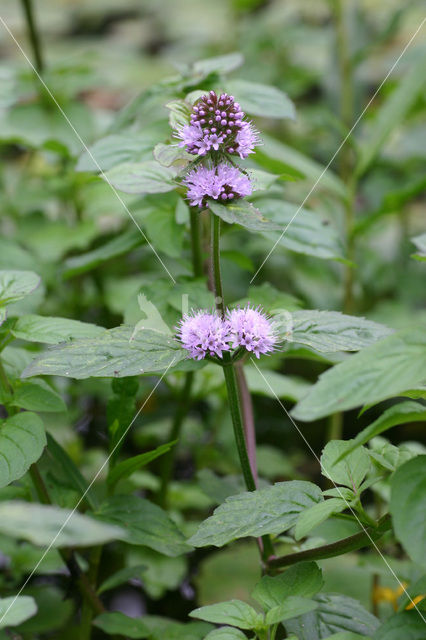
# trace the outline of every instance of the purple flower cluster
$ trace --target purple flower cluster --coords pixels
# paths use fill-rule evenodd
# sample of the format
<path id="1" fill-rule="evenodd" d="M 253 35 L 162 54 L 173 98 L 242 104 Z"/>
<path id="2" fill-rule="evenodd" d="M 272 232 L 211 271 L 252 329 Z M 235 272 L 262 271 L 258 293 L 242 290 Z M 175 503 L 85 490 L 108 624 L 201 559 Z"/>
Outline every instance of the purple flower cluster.
<path id="1" fill-rule="evenodd" d="M 242 309 L 228 310 L 225 319 L 221 318 L 216 312 L 199 311 L 192 314 L 186 314 L 182 319 L 177 330 L 177 336 L 184 348 L 188 350 L 190 357 L 197 360 L 204 359 L 206 355 L 222 357 L 223 351 L 230 351 L 242 347 L 251 352 L 258 358 L 263 354 L 272 352 L 277 342 L 277 338 L 270 320 L 260 307 L 254 308 L 249 305 Z"/>
<path id="2" fill-rule="evenodd" d="M 187 196 L 192 206 L 208 207 L 207 198 L 211 198 L 224 202 L 229 201 L 235 198 L 244 197 L 252 193 L 252 186 L 248 177 L 237 169 L 225 163 L 222 163 L 217 166 L 212 166 L 208 167 L 200 165 L 188 173 L 182 181 L 188 187 Z"/>
<path id="3" fill-rule="evenodd" d="M 194 155 L 203 156 L 211 150 L 220 151 L 233 155 L 239 155 L 242 159 L 254 152 L 254 147 L 260 142 L 258 134 L 252 124 L 244 120 L 245 114 L 233 97 L 225 93 L 218 96 L 213 90 L 199 99 L 193 107 L 190 123 L 180 128 L 177 132 L 177 137 L 181 140 L 179 146 L 186 148 L 188 152 Z"/>

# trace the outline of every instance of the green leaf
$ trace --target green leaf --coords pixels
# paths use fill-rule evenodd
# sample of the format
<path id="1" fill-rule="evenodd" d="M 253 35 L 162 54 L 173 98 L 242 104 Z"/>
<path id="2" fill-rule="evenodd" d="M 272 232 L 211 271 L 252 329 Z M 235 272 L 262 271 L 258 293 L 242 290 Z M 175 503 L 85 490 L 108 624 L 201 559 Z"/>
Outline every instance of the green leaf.
<path id="1" fill-rule="evenodd" d="M 143 577 L 143 573 L 147 570 L 146 566 L 142 564 L 134 566 L 125 568 L 115 573 L 105 580 L 100 586 L 98 590 L 98 594 L 104 593 L 104 592 L 114 588 L 127 582 L 132 579 L 140 579 Z"/>
<path id="2" fill-rule="evenodd" d="M 300 617 L 289 620 L 284 625 L 288 634 L 293 633 L 301 640 L 322 640 L 337 632 L 344 631 L 358 633 L 363 636 L 372 635 L 379 625 L 379 621 L 372 615 L 357 601 L 344 595 L 323 593 L 317 595 L 313 598 L 318 604 L 317 609 Z"/>
<path id="3" fill-rule="evenodd" d="M 426 261 L 426 233 L 417 236 L 410 239 L 415 245 L 418 251 L 418 253 L 413 254 L 412 257 L 420 261 Z"/>
<path id="4" fill-rule="evenodd" d="M 363 634 L 361 635 L 356 633 L 348 632 L 339 632 L 335 634 L 334 633 L 331 637 L 330 635 L 327 640 L 372 640 L 372 639 L 369 635 L 368 637 Z"/>
<path id="5" fill-rule="evenodd" d="M 274 371 L 264 370 L 260 373 L 254 366 L 246 366 L 244 369 L 246 376 L 248 386 L 251 393 L 261 395 L 275 399 L 276 397 L 297 401 L 304 397 L 312 385 L 303 379 L 296 376 L 287 376 Z"/>
<path id="6" fill-rule="evenodd" d="M 142 133 L 126 133 L 110 135 L 99 140 L 80 156 L 76 166 L 76 171 L 87 172 L 92 172 L 107 171 L 117 165 L 128 163 L 135 163 L 147 160 L 152 159 L 152 152 L 155 145 L 158 140 L 158 135 L 157 131 L 149 132 L 146 131 Z"/>
<path id="7" fill-rule="evenodd" d="M 176 258 L 181 257 L 183 243 L 183 239 L 185 231 L 184 227 L 176 222 L 174 211 L 169 208 L 160 208 L 157 202 L 155 209 L 144 218 L 144 226 L 150 240 L 157 250 L 164 252 L 168 256 Z"/>
<path id="8" fill-rule="evenodd" d="M 310 598 L 322 589 L 323 584 L 322 571 L 315 562 L 303 562 L 296 565 L 291 566 L 283 573 L 277 576 L 263 576 L 254 589 L 251 595 L 266 610 L 272 609 L 283 604 L 283 601 L 293 596 L 297 596 L 303 598 Z"/>
<path id="9" fill-rule="evenodd" d="M 226 626 L 218 629 L 213 630 L 206 636 L 204 640 L 247 640 L 247 636 L 243 632 L 236 628 Z"/>
<path id="10" fill-rule="evenodd" d="M 65 260 L 62 275 L 65 279 L 90 271 L 110 260 L 128 253 L 133 249 L 146 241 L 140 231 L 133 228 L 116 237 L 99 247 L 86 253 Z"/>
<path id="11" fill-rule="evenodd" d="M 340 497 L 336 497 L 317 504 L 301 513 L 297 521 L 295 529 L 295 539 L 299 540 L 304 537 L 314 528 L 326 520 L 332 515 L 341 512 L 347 508 L 347 502 Z"/>
<path id="12" fill-rule="evenodd" d="M 186 544 L 182 534 L 164 510 L 145 499 L 129 495 L 118 495 L 110 498 L 97 510 L 96 517 L 104 521 L 119 525 L 125 529 L 127 533 L 125 540 L 130 544 L 147 546 L 168 556 L 173 557 L 190 551 L 190 547 Z"/>
<path id="13" fill-rule="evenodd" d="M 67 410 L 66 405 L 61 396 L 55 391 L 42 379 L 34 379 L 30 382 L 24 382 L 15 387 L 11 405 L 30 411 L 51 412 L 63 412 Z"/>
<path id="14" fill-rule="evenodd" d="M 380 151 L 386 139 L 389 135 L 404 119 L 409 110 L 424 89 L 423 78 L 425 60 L 425 56 L 421 56 L 409 72 L 404 75 L 398 86 L 380 108 L 372 123 L 368 141 L 361 149 L 360 157 L 355 171 L 358 176 L 363 174 Z"/>
<path id="15" fill-rule="evenodd" d="M 238 224 L 246 228 L 251 231 L 256 231 L 279 230 L 281 226 L 270 221 L 261 214 L 259 210 L 246 200 L 240 199 L 231 204 L 223 205 L 211 199 L 209 201 L 209 207 L 212 212 L 226 222 L 230 224 Z"/>
<path id="16" fill-rule="evenodd" d="M 37 613 L 37 607 L 33 598 L 29 596 L 20 596 L 18 595 L 0 599 L 0 629 L 7 627 L 17 626 Z"/>
<path id="17" fill-rule="evenodd" d="M 265 217 L 270 220 L 270 229 L 273 230 L 273 224 L 280 233 L 276 234 L 269 233 L 267 228 L 259 229 L 268 232 L 267 238 L 271 240 L 272 246 L 276 242 L 289 250 L 306 255 L 310 255 L 323 259 L 342 259 L 344 254 L 342 243 L 334 226 L 329 220 L 318 214 L 307 209 L 300 209 L 297 215 L 298 205 L 278 199 L 268 198 L 256 199 L 256 205 Z"/>
<path id="18" fill-rule="evenodd" d="M 93 624 L 109 635 L 119 635 L 134 639 L 147 638 L 151 635 L 150 629 L 145 625 L 142 619 L 130 617 L 120 612 L 115 612 L 111 613 L 107 612 L 101 614 L 94 619 Z"/>
<path id="19" fill-rule="evenodd" d="M 288 311 L 293 311 L 298 309 L 302 306 L 302 302 L 291 294 L 279 290 L 268 282 L 265 282 L 260 285 L 253 285 L 249 287 L 247 297 L 237 301 L 242 306 L 249 302 L 255 306 L 259 305 L 269 312 L 276 309 L 284 309 Z"/>
<path id="20" fill-rule="evenodd" d="M 203 522 L 196 533 L 190 538 L 189 543 L 197 547 L 213 545 L 220 547 L 233 540 L 250 536 L 257 537 L 267 534 L 277 534 L 289 529 L 294 525 L 300 512 L 322 499 L 320 489 L 311 483 L 302 481 L 291 481 L 278 483 L 270 487 L 252 492 L 247 492 L 230 497 L 214 511 L 213 515 Z"/>
<path id="21" fill-rule="evenodd" d="M 244 59 L 243 55 L 238 52 L 234 52 L 227 54 L 213 57 L 197 61 L 193 64 L 193 70 L 196 74 L 200 74 L 204 77 L 206 77 L 212 73 L 223 74 L 229 73 L 242 66 Z"/>
<path id="22" fill-rule="evenodd" d="M 417 564 L 426 567 L 426 522 L 425 518 L 426 508 L 426 455 L 421 455 L 410 460 L 397 469 L 391 478 L 391 493 L 390 508 L 396 537 L 400 541 L 409 557 Z"/>
<path id="23" fill-rule="evenodd" d="M 126 538 L 126 532 L 121 528 L 100 522 L 90 517 L 68 509 L 64 509 L 54 506 L 16 501 L 0 502 L 0 532 L 8 536 L 25 539 L 39 546 L 65 547 L 70 546 L 89 546 L 106 543 L 114 540 Z"/>
<path id="24" fill-rule="evenodd" d="M 276 624 L 284 621 L 307 613 L 315 609 L 319 606 L 315 601 L 297 596 L 289 596 L 284 603 L 269 610 L 266 616 L 266 624 L 271 625 Z"/>
<path id="25" fill-rule="evenodd" d="M 352 441 L 332 440 L 325 445 L 321 457 L 321 467 L 323 475 L 336 484 L 345 486 L 358 493 L 359 488 L 368 472 L 370 468 L 370 461 L 368 453 L 364 447 L 357 448 L 342 459 L 343 455 L 352 445 Z"/>
<path id="26" fill-rule="evenodd" d="M 311 310 L 299 310 L 291 313 L 291 326 L 289 326 L 288 317 L 284 318 L 282 328 L 284 332 L 284 338 L 293 342 L 305 345 L 320 352 L 358 351 L 393 333 L 394 331 L 384 326 L 361 317 L 345 315 L 339 312 Z"/>
<path id="27" fill-rule="evenodd" d="M 344 452 L 343 457 L 347 455 L 356 448 L 366 443 L 374 437 L 395 426 L 415 422 L 422 422 L 426 420 L 426 410 L 425 406 L 417 402 L 411 401 L 407 401 L 396 404 L 384 411 L 381 416 L 370 425 L 361 431 L 352 442 L 351 446 Z"/>
<path id="28" fill-rule="evenodd" d="M 243 110 L 250 114 L 263 117 L 295 119 L 296 115 L 294 105 L 285 93 L 275 87 L 270 86 L 238 79 L 225 82 L 225 90 L 234 97 L 240 103 Z"/>
<path id="29" fill-rule="evenodd" d="M 287 169 L 294 172 L 296 170 L 299 176 L 305 177 L 306 181 L 313 186 L 317 184 L 319 190 L 324 190 L 329 192 L 342 198 L 346 198 L 347 192 L 344 184 L 329 168 L 327 169 L 320 164 L 306 156 L 299 151 L 277 140 L 262 133 L 262 139 L 263 145 L 261 149 L 261 154 L 256 154 L 256 160 L 263 166 L 276 173 L 285 173 Z M 276 161 L 272 168 L 270 165 L 264 163 L 262 157 Z"/>
<path id="30" fill-rule="evenodd" d="M 405 611 L 394 615 L 384 622 L 379 628 L 373 637 L 373 640 L 425 640 L 425 622 L 417 611 Z"/>
<path id="31" fill-rule="evenodd" d="M 46 442 L 44 427 L 42 421 L 36 414 L 28 412 L 23 412 L 0 421 L 0 487 L 3 487 L 18 479 L 24 475 L 31 465 L 38 460 L 42 453 Z"/>
<path id="32" fill-rule="evenodd" d="M 17 302 L 36 289 L 40 283 L 40 277 L 35 273 L 31 271 L 5 270 L 0 270 L 0 306 L 11 304 Z"/>
<path id="33" fill-rule="evenodd" d="M 3 307 L 0 307 L 0 326 L 4 323 L 7 318 L 7 309 Z"/>
<path id="34" fill-rule="evenodd" d="M 242 629 L 254 629 L 262 627 L 264 623 L 264 619 L 263 615 L 257 612 L 249 605 L 243 601 L 234 599 L 230 601 L 197 608 L 190 613 L 190 616 L 209 622 L 220 624 L 225 624 L 238 627 Z"/>
<path id="35" fill-rule="evenodd" d="M 121 164 L 113 168 L 106 173 L 104 178 L 117 189 L 126 193 L 134 194 L 155 193 L 162 193 L 170 191 L 176 188 L 175 178 L 177 174 L 177 169 L 169 167 L 165 167 L 154 161 L 147 161 L 139 163 L 127 163 Z"/>
<path id="36" fill-rule="evenodd" d="M 320 376 L 319 380 L 311 389 L 306 396 L 293 410 L 292 415 L 297 419 L 309 421 L 340 411 L 344 411 L 362 405 L 368 405 L 377 403 L 384 399 L 399 395 L 403 392 L 424 384 L 426 365 L 426 327 L 416 327 L 403 330 L 379 341 L 340 363 Z"/>
<path id="37" fill-rule="evenodd" d="M 154 159 L 163 166 L 168 167 L 174 166 L 179 168 L 183 168 L 190 162 L 194 160 L 194 156 L 175 144 L 171 144 L 157 143 L 154 149 Z"/>
<path id="38" fill-rule="evenodd" d="M 187 352 L 183 349 L 169 336 L 152 330 L 142 330 L 134 333 L 133 328 L 124 326 L 105 331 L 95 338 L 81 339 L 71 343 L 58 345 L 49 349 L 34 360 L 25 370 L 21 376 L 25 378 L 36 375 L 61 375 L 73 378 L 80 379 L 91 377 L 121 377 L 162 372 L 181 361 L 187 358 Z"/>
<path id="39" fill-rule="evenodd" d="M 66 318 L 41 316 L 33 314 L 29 314 L 18 318 L 12 330 L 13 335 L 17 338 L 31 342 L 39 342 L 49 344 L 57 344 L 61 342 L 83 338 L 89 338 L 97 336 L 103 333 L 105 329 L 96 325 Z"/>
<path id="40" fill-rule="evenodd" d="M 74 463 L 68 454 L 49 432 L 47 433 L 47 451 L 57 462 L 66 475 L 68 481 L 74 488 L 78 492 L 79 496 L 85 495 L 85 499 L 90 507 L 95 510 L 98 506 L 98 501 L 93 491 L 86 481 L 78 468 Z"/>
<path id="41" fill-rule="evenodd" d="M 150 640 L 202 640 L 213 627 L 209 623 L 194 621 L 184 624 L 155 616 L 144 616 L 143 620 L 150 631 Z"/>
<path id="42" fill-rule="evenodd" d="M 139 469 L 155 459 L 163 455 L 172 448 L 176 441 L 174 441 L 157 447 L 155 450 L 131 457 L 117 464 L 110 472 L 108 476 L 107 481 L 111 489 L 121 480 L 127 478 Z"/>

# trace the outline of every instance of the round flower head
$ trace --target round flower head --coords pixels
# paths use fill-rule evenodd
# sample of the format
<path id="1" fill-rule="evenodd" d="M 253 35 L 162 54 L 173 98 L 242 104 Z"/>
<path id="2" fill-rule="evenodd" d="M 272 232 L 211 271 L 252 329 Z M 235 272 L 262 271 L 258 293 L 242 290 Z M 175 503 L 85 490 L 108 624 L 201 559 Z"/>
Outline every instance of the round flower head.
<path id="1" fill-rule="evenodd" d="M 252 193 L 252 185 L 249 178 L 237 169 L 225 163 L 222 163 L 215 167 L 209 167 L 199 166 L 189 172 L 182 181 L 188 187 L 187 196 L 192 206 L 207 207 L 207 198 L 212 198 L 224 203 L 231 201 L 236 198 L 248 196 Z"/>
<path id="2" fill-rule="evenodd" d="M 182 126 L 177 132 L 177 137 L 181 140 L 178 146 L 185 147 L 190 154 L 203 156 L 211 150 L 218 151 L 218 150 L 244 158 L 254 151 L 254 147 L 259 143 L 258 134 L 251 123 L 244 120 L 245 114 L 233 97 L 225 93 L 218 96 L 214 91 L 210 91 L 196 102 L 193 108 L 189 125 Z"/>
<path id="3" fill-rule="evenodd" d="M 244 309 L 239 308 L 227 311 L 227 316 L 232 336 L 232 348 L 243 347 L 249 351 L 254 353 L 257 358 L 262 354 L 266 354 L 272 352 L 277 342 L 277 337 L 274 331 L 274 328 L 270 320 L 260 307 L 254 308 L 247 305 Z"/>
<path id="4" fill-rule="evenodd" d="M 205 358 L 207 354 L 214 356 L 222 357 L 222 352 L 230 349 L 231 336 L 230 331 L 229 322 L 223 319 L 215 312 L 210 313 L 202 310 L 192 314 L 185 314 L 179 324 L 177 331 L 177 336 L 184 348 L 188 350 L 191 358 L 198 360 Z"/>

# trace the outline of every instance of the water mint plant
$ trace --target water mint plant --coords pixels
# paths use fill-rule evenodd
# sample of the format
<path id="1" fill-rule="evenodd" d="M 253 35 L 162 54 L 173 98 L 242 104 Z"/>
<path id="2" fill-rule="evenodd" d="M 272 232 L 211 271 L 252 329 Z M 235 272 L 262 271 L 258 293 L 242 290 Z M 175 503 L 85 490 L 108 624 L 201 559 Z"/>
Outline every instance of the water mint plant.
<path id="1" fill-rule="evenodd" d="M 351 2 L 324 3 L 308 14 L 293 0 L 283 9 L 280 2 L 190 3 L 150 3 L 149 11 L 132 10 L 131 27 L 122 11 L 108 12 L 104 5 L 62 11 L 60 32 L 47 4 L 26 0 L 13 6 L 0 20 L 7 67 L 0 72 L 5 86 L 0 106 L 0 180 L 3 184 L 0 252 L 0 640 L 143 638 L 150 640 L 421 640 L 425 635 L 425 394 L 426 330 L 422 305 L 426 248 L 423 205 L 424 55 L 418 43 L 423 23 L 416 2 L 395 7 L 358 6 L 354 33 Z M 68 53 L 66 65 L 58 59 L 57 38 Z M 206 58 L 231 45 L 245 50 Z M 78 59 L 82 41 L 95 54 Z M 18 30 L 25 16 L 29 41 Z M 175 70 L 166 78 L 172 57 Z"/>

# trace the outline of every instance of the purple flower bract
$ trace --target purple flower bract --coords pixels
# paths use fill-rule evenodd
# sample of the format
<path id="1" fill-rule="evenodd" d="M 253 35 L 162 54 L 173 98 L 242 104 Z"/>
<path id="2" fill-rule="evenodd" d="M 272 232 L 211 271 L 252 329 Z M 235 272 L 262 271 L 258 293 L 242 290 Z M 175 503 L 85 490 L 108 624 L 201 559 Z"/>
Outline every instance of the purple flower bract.
<path id="1" fill-rule="evenodd" d="M 213 90 L 199 99 L 193 107 L 190 124 L 185 125 L 178 130 L 176 135 L 180 140 L 179 146 L 186 148 L 188 152 L 194 155 L 204 156 L 211 150 L 218 151 L 218 150 L 244 158 L 254 151 L 254 147 L 260 142 L 258 134 L 252 124 L 244 120 L 245 114 L 233 97 L 225 93 L 218 96 Z"/>
<path id="2" fill-rule="evenodd" d="M 244 309 L 239 308 L 227 311 L 227 316 L 232 336 L 232 348 L 243 347 L 254 354 L 258 359 L 261 354 L 266 354 L 273 351 L 277 341 L 273 326 L 270 320 L 260 307 L 253 308 L 248 304 Z"/>
<path id="3" fill-rule="evenodd" d="M 225 203 L 236 198 L 248 196 L 252 193 L 252 185 L 249 178 L 237 169 L 225 163 L 222 163 L 215 167 L 209 167 L 199 166 L 189 172 L 183 180 L 183 183 L 188 187 L 187 196 L 190 202 L 191 206 L 196 206 L 203 207 L 207 206 L 207 199 L 212 198 Z"/>
<path id="4" fill-rule="evenodd" d="M 180 323 L 177 332 L 177 336 L 184 348 L 188 350 L 190 357 L 197 360 L 201 360 L 208 355 L 222 357 L 222 352 L 230 349 L 231 335 L 228 321 L 224 320 L 215 312 L 210 313 L 204 310 L 191 314 L 185 314 Z"/>

